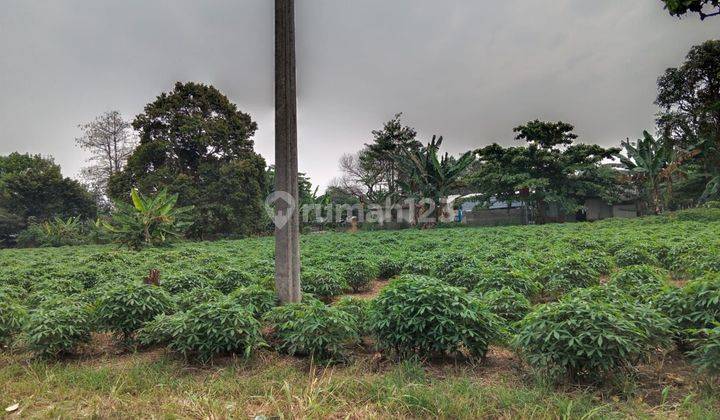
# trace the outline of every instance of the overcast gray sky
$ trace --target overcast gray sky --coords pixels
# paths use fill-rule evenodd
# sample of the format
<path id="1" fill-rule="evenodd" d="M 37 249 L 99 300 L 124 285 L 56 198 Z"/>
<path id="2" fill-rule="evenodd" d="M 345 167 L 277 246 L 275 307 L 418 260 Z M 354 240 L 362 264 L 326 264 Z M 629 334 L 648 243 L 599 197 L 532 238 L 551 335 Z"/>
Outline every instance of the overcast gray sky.
<path id="1" fill-rule="evenodd" d="M 308 173 L 316 184 L 326 185 L 336 174 L 339 155 L 357 150 L 371 138 L 370 133 L 400 110 L 425 140 L 433 134 L 444 134 L 447 151 L 457 153 L 493 142 L 512 143 L 512 127 L 534 118 L 572 122 L 583 140 L 609 146 L 653 127 L 655 80 L 667 67 L 679 65 L 691 45 L 720 36 L 720 21 L 670 18 L 658 0 L 444 0 L 296 0 L 300 169 Z M 273 159 L 273 1 L 269 0 L 81 0 L 2 0 L 0 18 L 0 154 L 16 151 L 53 155 L 68 176 L 76 176 L 86 156 L 74 145 L 78 125 L 106 110 L 118 109 L 129 119 L 160 93 L 171 89 L 175 80 L 212 83 L 260 124 L 255 147 L 271 163 Z"/>

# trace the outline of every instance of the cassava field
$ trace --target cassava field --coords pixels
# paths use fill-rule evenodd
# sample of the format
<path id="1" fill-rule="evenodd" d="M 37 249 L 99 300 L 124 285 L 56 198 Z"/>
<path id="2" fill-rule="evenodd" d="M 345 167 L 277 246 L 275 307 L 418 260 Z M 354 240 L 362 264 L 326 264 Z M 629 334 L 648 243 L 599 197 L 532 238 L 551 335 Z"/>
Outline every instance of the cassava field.
<path id="1" fill-rule="evenodd" d="M 273 238 L 180 244 L 134 252 L 111 246 L 89 246 L 0 251 L 0 409 L 9 417 L 305 418 L 430 417 L 457 418 L 595 418 L 640 417 L 712 418 L 720 416 L 720 327 L 720 210 L 706 209 L 640 219 L 539 226 L 307 234 L 302 237 L 304 304 L 277 307 L 272 289 Z"/>

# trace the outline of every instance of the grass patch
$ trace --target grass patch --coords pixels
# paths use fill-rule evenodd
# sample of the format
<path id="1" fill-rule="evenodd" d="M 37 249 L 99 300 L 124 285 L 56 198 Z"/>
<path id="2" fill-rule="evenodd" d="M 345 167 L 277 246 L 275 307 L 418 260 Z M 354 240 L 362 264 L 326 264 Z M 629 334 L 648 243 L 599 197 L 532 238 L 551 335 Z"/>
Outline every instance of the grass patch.
<path id="1" fill-rule="evenodd" d="M 662 417 L 717 418 L 720 403 L 711 390 L 688 390 L 679 401 L 651 405 L 638 398 L 604 396 L 602 391 L 581 388 L 557 389 L 536 385 L 534 381 L 507 374 L 498 374 L 489 366 L 423 366 L 415 362 L 389 363 L 378 368 L 365 359 L 340 367 L 312 366 L 309 361 L 265 353 L 250 361 L 228 359 L 209 367 L 193 367 L 165 355 L 151 352 L 97 359 L 59 362 L 28 361 L 19 355 L 0 357 L 0 403 L 4 407 L 20 402 L 19 414 L 24 417 L 76 418 L 81 417 L 117 417 L 210 418 L 261 416 L 285 418 L 365 418 L 369 417 L 458 418 L 593 418 Z"/>

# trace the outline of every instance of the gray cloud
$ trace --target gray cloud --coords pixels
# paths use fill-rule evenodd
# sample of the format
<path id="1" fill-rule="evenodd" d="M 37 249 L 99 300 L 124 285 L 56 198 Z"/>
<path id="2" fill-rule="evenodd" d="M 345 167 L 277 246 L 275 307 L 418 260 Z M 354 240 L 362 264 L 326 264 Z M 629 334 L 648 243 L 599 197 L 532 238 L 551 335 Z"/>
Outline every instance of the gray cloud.
<path id="1" fill-rule="evenodd" d="M 653 126 L 655 81 L 665 68 L 679 64 L 690 46 L 717 36 L 717 22 L 688 18 L 679 21 L 666 14 L 659 1 L 595 0 L 508 0 L 500 2 L 456 0 L 297 0 L 300 167 L 322 186 L 337 174 L 337 159 L 342 153 L 356 150 L 371 138 L 369 132 L 400 110 L 423 137 L 444 134 L 448 151 L 456 153 L 495 141 L 512 143 L 512 127 L 533 118 L 561 119 L 575 124 L 582 140 L 610 146 Z M 129 118 L 177 80 L 211 82 L 260 123 L 255 148 L 271 162 L 273 158 L 272 0 L 154 1 L 4 0 L 0 24 L 0 153 L 19 151 L 54 155 L 66 174 L 76 176 L 85 156 L 74 144 L 78 125 L 105 110 L 118 109 Z"/>

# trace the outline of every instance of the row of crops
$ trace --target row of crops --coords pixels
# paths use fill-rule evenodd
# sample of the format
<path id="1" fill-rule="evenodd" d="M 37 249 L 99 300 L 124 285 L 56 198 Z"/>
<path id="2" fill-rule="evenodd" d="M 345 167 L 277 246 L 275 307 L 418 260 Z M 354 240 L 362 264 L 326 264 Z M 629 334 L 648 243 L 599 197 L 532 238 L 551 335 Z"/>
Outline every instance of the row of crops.
<path id="1" fill-rule="evenodd" d="M 61 357 L 91 343 L 93 333 L 112 333 L 118 344 L 141 350 L 161 346 L 192 361 L 208 362 L 216 355 L 235 354 L 251 357 L 260 348 L 330 361 L 348 360 L 359 346 L 372 346 L 393 358 L 484 358 L 491 344 L 512 347 L 530 367 L 559 378 L 589 378 L 629 369 L 663 349 L 677 348 L 705 373 L 717 374 L 720 364 L 720 211 L 711 209 L 682 212 L 662 217 L 577 224 L 475 229 L 471 228 L 307 235 L 302 238 L 303 303 L 278 307 L 273 290 L 273 238 L 257 238 L 209 243 L 187 243 L 135 252 L 104 246 L 93 246 L 1 251 L 0 256 L 0 339 L 5 351 L 32 352 L 39 357 Z M 371 301 L 342 295 L 364 291 L 378 278 L 393 280 Z M 142 282 L 150 270 L 160 270 L 160 286 Z"/>

